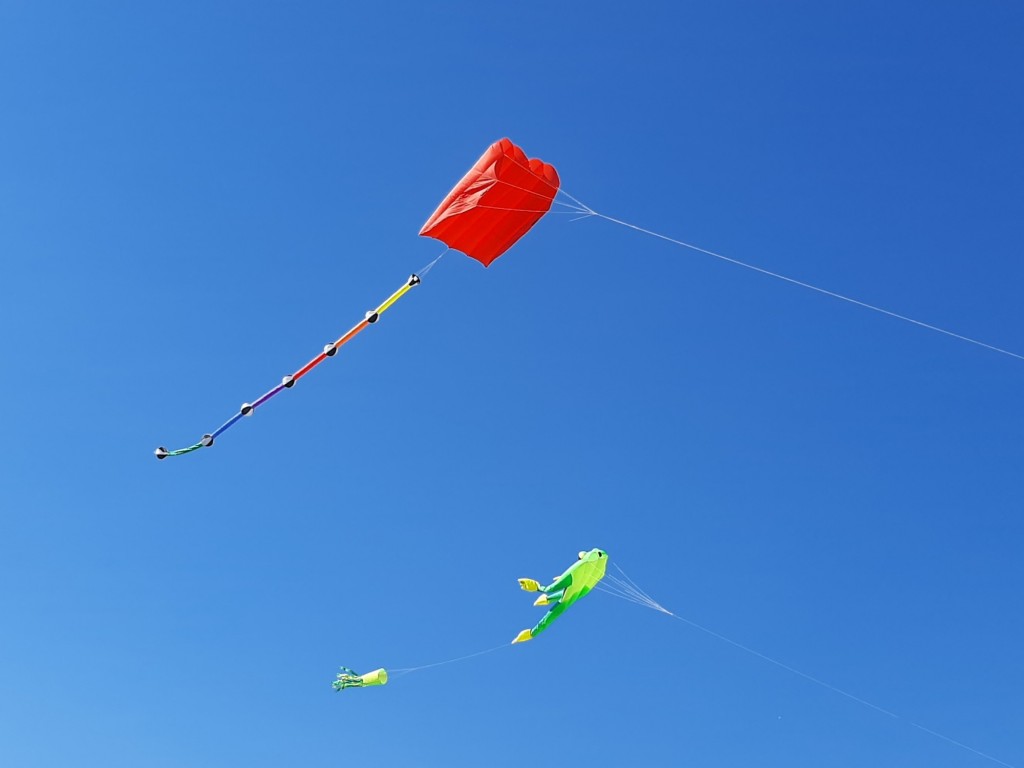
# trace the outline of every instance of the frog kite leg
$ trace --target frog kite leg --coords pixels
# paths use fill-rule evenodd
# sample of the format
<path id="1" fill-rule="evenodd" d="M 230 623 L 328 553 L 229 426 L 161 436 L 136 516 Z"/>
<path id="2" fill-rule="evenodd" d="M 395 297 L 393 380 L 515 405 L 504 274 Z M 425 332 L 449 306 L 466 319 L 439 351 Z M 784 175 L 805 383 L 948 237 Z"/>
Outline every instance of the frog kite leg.
<path id="1" fill-rule="evenodd" d="M 533 605 L 548 607 L 548 611 L 532 629 L 524 629 L 513 639 L 513 644 L 528 641 L 543 631 L 570 606 L 593 589 L 604 576 L 608 560 L 606 551 L 594 548 L 588 552 L 580 552 L 577 561 L 545 588 L 535 579 L 521 578 L 517 580 L 524 591 L 541 593 Z"/>

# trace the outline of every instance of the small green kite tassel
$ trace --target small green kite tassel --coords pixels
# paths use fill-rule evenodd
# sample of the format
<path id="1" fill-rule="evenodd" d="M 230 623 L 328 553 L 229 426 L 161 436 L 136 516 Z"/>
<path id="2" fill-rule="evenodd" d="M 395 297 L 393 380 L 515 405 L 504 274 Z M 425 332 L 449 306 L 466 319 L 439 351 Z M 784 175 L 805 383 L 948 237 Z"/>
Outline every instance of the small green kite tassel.
<path id="1" fill-rule="evenodd" d="M 388 678 L 386 670 L 382 668 L 360 675 L 353 670 L 345 667 L 341 667 L 341 671 L 332 685 L 336 691 L 340 691 L 346 688 L 353 688 L 386 685 Z"/>

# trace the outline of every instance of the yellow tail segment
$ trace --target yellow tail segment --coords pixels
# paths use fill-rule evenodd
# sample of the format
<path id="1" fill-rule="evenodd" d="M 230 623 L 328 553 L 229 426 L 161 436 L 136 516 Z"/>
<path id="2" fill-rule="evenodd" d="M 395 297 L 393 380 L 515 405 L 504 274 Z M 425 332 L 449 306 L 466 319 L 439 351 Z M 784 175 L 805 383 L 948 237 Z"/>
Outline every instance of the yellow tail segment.
<path id="1" fill-rule="evenodd" d="M 370 686 L 385 685 L 388 680 L 388 676 L 386 670 L 382 668 L 370 672 L 360 676 L 361 681 L 363 686 Z"/>
<path id="2" fill-rule="evenodd" d="M 419 284 L 420 280 L 418 276 L 412 275 L 406 285 L 405 285 L 394 293 L 379 306 L 374 312 L 378 315 L 382 314 L 389 308 L 399 299 L 414 286 Z"/>

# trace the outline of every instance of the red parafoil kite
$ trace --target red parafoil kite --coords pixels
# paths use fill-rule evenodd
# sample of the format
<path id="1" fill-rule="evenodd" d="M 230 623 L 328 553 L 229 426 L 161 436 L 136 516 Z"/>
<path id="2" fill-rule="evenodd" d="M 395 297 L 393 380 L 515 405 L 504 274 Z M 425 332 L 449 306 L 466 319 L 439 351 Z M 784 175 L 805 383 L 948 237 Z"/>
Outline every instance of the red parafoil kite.
<path id="1" fill-rule="evenodd" d="M 420 235 L 435 238 L 488 266 L 528 231 L 550 208 L 559 188 L 559 177 L 554 167 L 538 159 L 531 159 L 506 137 L 492 145 L 454 188 L 420 230 Z"/>
<path id="2" fill-rule="evenodd" d="M 559 188 L 559 176 L 553 167 L 537 159 L 531 159 L 508 139 L 503 139 L 491 146 L 449 194 L 422 228 L 419 234 L 439 239 L 452 249 L 459 250 L 487 266 L 507 250 L 531 228 L 550 208 Z M 411 274 L 405 284 L 374 309 L 366 312 L 364 319 L 336 340 L 327 344 L 321 353 L 251 403 L 243 403 L 239 410 L 216 430 L 206 434 L 197 442 L 184 448 L 169 450 L 162 446 L 153 451 L 158 459 L 185 454 L 214 444 L 214 440 L 243 417 L 253 415 L 258 407 L 280 392 L 291 388 L 304 376 L 371 324 L 376 323 L 382 314 L 411 289 L 421 283 L 421 277 L 436 263 L 437 258 L 417 274 Z"/>
<path id="3" fill-rule="evenodd" d="M 455 186 L 419 231 L 421 235 L 435 238 L 488 266 L 516 242 L 550 210 L 560 190 L 560 180 L 555 168 L 538 159 L 531 159 L 506 137 L 491 145 L 470 170 Z M 244 403 L 228 421 L 193 445 L 178 450 L 156 449 L 157 459 L 180 455 L 210 446 L 218 436 L 244 416 L 251 416 L 259 406 L 283 390 L 291 388 L 305 375 L 371 324 L 375 324 L 383 313 L 421 281 L 421 277 L 438 261 L 439 256 L 417 274 L 412 274 L 402 286 L 341 337 L 325 346 L 323 351 L 294 373 L 283 378 L 282 382 L 251 403 Z M 690 244 L 597 212 L 563 191 L 562 195 L 572 202 L 558 202 L 583 217 L 594 216 L 763 274 L 1019 359 L 1024 356 L 804 282 Z"/>

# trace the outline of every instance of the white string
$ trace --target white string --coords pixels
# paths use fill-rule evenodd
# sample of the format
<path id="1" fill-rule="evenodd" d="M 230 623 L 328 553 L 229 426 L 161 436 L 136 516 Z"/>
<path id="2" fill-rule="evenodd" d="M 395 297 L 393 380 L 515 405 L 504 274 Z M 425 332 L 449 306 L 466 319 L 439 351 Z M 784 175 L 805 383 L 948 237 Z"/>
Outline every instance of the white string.
<path id="1" fill-rule="evenodd" d="M 527 165 L 525 165 L 512 155 L 505 155 L 506 158 L 511 160 L 515 164 L 527 171 L 532 176 L 533 176 L 549 187 L 553 188 L 557 194 L 559 190 L 559 185 L 550 182 Z"/>
<path id="2" fill-rule="evenodd" d="M 573 212 L 586 213 L 587 215 L 591 215 L 590 212 L 580 207 L 574 203 L 567 203 L 558 199 L 554 199 L 552 204 L 565 206 L 565 207 L 570 209 Z M 556 195 L 557 198 L 557 192 Z"/>
<path id="3" fill-rule="evenodd" d="M 569 193 L 563 188 L 559 188 L 556 194 L 561 194 L 570 199 L 581 211 L 585 211 L 590 215 L 598 215 L 591 208 L 580 201 Z"/>
<path id="4" fill-rule="evenodd" d="M 602 584 L 597 585 L 598 589 L 614 596 L 636 603 L 665 614 L 747 653 L 840 695 L 894 719 L 900 720 L 922 731 L 1006 768 L 1016 767 L 995 757 L 945 735 L 902 717 L 895 713 L 877 705 L 749 647 L 698 623 L 668 610 L 651 598 L 637 586 L 619 566 L 615 564 L 625 580 L 618 578 L 611 574 L 606 574 L 605 581 L 611 579 L 613 587 L 602 589 Z M 624 596 L 615 590 L 628 588 L 629 592 L 639 594 L 637 598 Z"/>
<path id="5" fill-rule="evenodd" d="M 555 186 L 541 177 L 535 176 L 544 183 L 556 189 L 556 196 L 560 194 L 570 199 L 575 206 L 556 200 L 552 202 L 568 207 L 570 211 L 555 211 L 559 213 L 571 212 L 582 214 L 570 221 L 577 221 L 584 218 L 597 217 L 605 220 L 747 269 L 863 308 L 935 332 L 1023 361 L 1024 355 L 963 335 L 833 291 L 697 246 L 595 211 L 563 189 Z M 486 206 L 478 206 L 497 210 L 516 211 L 527 213 L 546 213 L 546 211 Z M 495 182 L 532 194 L 541 194 L 497 178 Z M 515 164 L 533 173 L 527 166 L 511 158 Z"/>
<path id="6" fill-rule="evenodd" d="M 629 594 L 621 592 L 606 585 L 598 585 L 594 588 L 598 591 L 601 591 L 624 600 L 634 603 L 641 606 L 657 610 L 659 609 L 647 601 Z"/>
<path id="7" fill-rule="evenodd" d="M 589 216 L 595 216 L 611 222 L 701 253 L 782 281 L 826 295 L 935 332 L 1020 360 L 1024 360 L 1024 355 L 1019 354 L 943 328 L 828 290 L 712 251 L 597 212 L 581 203 L 563 191 L 561 192 L 583 207 Z"/>
<path id="8" fill-rule="evenodd" d="M 724 261 L 794 285 L 808 289 L 917 326 L 1020 360 L 1024 360 L 1024 355 L 1019 354 L 958 333 L 834 292 L 797 279 L 786 276 L 665 235 L 653 231 L 595 211 L 562 188 L 558 188 L 558 193 L 570 199 L 584 215 L 578 218 L 595 216 L 611 222 Z"/>
<path id="9" fill-rule="evenodd" d="M 441 259 L 451 248 L 447 248 L 443 251 L 426 266 L 415 274 L 422 279 Z"/>
<path id="10" fill-rule="evenodd" d="M 397 668 L 389 671 L 390 675 L 399 676 L 430 668 L 446 665 L 470 659 L 479 656 L 491 653 L 505 647 L 511 647 L 511 643 L 503 643 L 503 644 L 484 650 L 451 659 L 408 668 Z"/>
<path id="11" fill-rule="evenodd" d="M 610 573 L 606 573 L 604 580 L 599 586 L 604 586 L 606 591 L 646 606 L 659 610 L 663 610 L 660 605 L 632 583 L 622 580 Z"/>
<path id="12" fill-rule="evenodd" d="M 618 563 L 614 563 L 615 566 L 625 580 L 630 585 L 638 592 L 648 599 L 651 602 L 660 607 L 653 599 L 636 584 L 621 567 Z"/>
<path id="13" fill-rule="evenodd" d="M 493 206 L 476 204 L 475 208 L 526 213 L 553 214 L 578 214 L 583 213 L 583 217 L 589 217 L 591 214 L 583 212 L 574 208 L 567 210 L 531 209 Z"/>
<path id="14" fill-rule="evenodd" d="M 514 184 L 505 179 L 494 178 L 487 180 L 494 184 L 503 184 L 507 186 L 534 196 L 542 197 L 546 199 L 550 199 L 547 193 L 538 191 Z M 550 187 L 554 186 L 539 176 L 534 175 L 535 178 Z M 557 187 L 555 193 L 557 195 Z M 534 172 L 528 171 L 532 174 Z"/>

